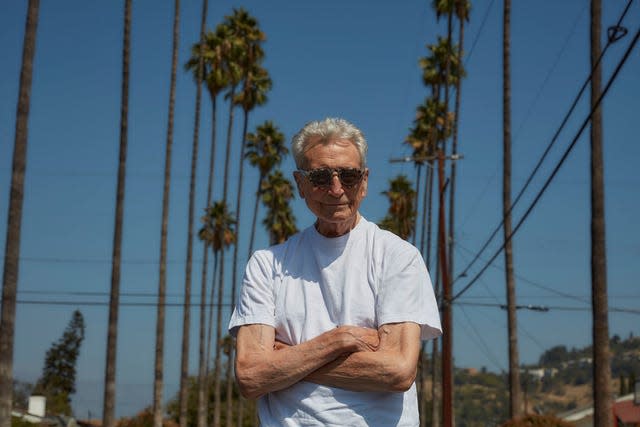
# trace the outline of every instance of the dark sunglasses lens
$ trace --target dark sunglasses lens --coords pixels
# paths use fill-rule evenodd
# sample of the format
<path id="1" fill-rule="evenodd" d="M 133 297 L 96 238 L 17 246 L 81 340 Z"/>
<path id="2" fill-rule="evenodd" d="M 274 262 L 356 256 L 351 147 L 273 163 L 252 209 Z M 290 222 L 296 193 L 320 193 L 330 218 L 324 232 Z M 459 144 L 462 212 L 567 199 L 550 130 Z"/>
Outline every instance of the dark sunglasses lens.
<path id="1" fill-rule="evenodd" d="M 357 184 L 361 181 L 363 174 L 362 170 L 356 169 L 340 169 L 339 172 L 339 178 L 342 184 L 346 186 L 352 186 Z"/>
<path id="2" fill-rule="evenodd" d="M 333 175 L 332 169 L 325 168 L 323 169 L 317 169 L 310 172 L 308 176 L 312 184 L 316 186 L 326 186 L 330 185 Z"/>

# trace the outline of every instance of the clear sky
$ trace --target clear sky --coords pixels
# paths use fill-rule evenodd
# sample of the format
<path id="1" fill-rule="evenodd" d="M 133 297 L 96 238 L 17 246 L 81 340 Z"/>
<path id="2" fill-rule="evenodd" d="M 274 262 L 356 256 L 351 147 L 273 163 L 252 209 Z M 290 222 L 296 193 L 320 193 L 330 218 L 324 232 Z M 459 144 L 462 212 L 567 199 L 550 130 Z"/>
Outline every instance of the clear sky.
<path id="1" fill-rule="evenodd" d="M 35 381 L 40 374 L 46 350 L 61 334 L 76 307 L 83 312 L 88 327 L 78 363 L 78 391 L 73 400 L 78 417 L 101 415 L 119 133 L 123 2 L 66 1 L 41 2 L 32 91 L 21 249 L 14 371 L 16 379 Z M 268 103 L 251 114 L 249 129 L 272 119 L 289 139 L 308 120 L 340 115 L 362 128 L 369 142 L 370 184 L 362 212 L 369 220 L 380 221 L 388 208 L 383 192 L 396 174 L 414 175 L 413 165 L 388 162 L 411 152 L 403 143 L 418 106 L 427 95 L 417 60 L 427 54 L 426 45 L 445 33 L 445 22 L 438 23 L 427 1 L 228 1 L 209 1 L 208 28 L 216 26 L 234 7 L 245 6 L 267 35 L 265 64 L 274 82 Z M 133 7 L 128 153 L 117 371 L 117 416 L 131 415 L 152 402 L 155 319 L 154 298 L 131 295 L 157 293 L 162 185 L 169 87 L 173 1 L 139 0 Z M 591 343 L 588 128 L 513 241 L 518 303 L 549 306 L 549 312 L 518 311 L 520 362 L 535 363 L 543 350 L 558 345 L 581 347 Z M 517 193 L 552 138 L 589 73 L 589 1 L 512 2 L 512 70 L 513 190 Z M 467 77 L 463 83 L 459 143 L 464 159 L 458 163 L 454 272 L 461 273 L 498 224 L 501 216 L 502 78 L 500 0 L 475 1 L 465 35 Z M 637 164 L 639 157 L 640 49 L 635 47 L 604 101 L 604 139 L 610 332 L 625 337 L 639 334 L 640 229 Z M 168 301 L 177 305 L 167 308 L 165 372 L 166 398 L 174 397 L 179 381 L 182 299 L 185 266 L 189 174 L 196 88 L 190 75 L 179 69 L 169 225 Z M 507 369 L 506 312 L 498 307 L 505 302 L 501 255 L 454 305 L 454 349 L 456 365 L 500 371 Z M 19 76 L 27 1 L 5 1 L 0 4 L 0 224 L 6 224 Z M 587 90 L 537 177 L 514 211 L 514 225 L 520 219 L 586 118 Z M 179 63 L 184 64 L 198 35 L 201 1 L 182 1 Z M 211 118 L 210 99 L 203 98 L 196 209 L 199 217 L 203 209 Z M 603 60 L 605 84 L 640 25 L 640 4 L 634 1 L 624 21 L 630 35 L 611 46 Z M 246 255 L 246 239 L 257 174 L 250 169 L 245 175 L 240 253 Z M 603 1 L 603 30 L 617 22 L 628 1 Z M 454 293 L 463 288 L 499 246 L 497 240 L 454 286 Z M 193 309 L 190 372 L 197 372 L 197 309 Z M 299 228 L 313 222 L 301 200 L 293 201 Z M 193 289 L 198 290 L 202 245 L 195 243 Z M 226 130 L 227 108 L 218 117 L 220 142 Z M 237 112 L 234 139 L 239 141 L 242 114 Z M 268 240 L 261 229 L 256 246 L 265 246 Z M 294 162 L 288 158 L 282 168 L 290 175 Z M 37 304 L 33 301 L 60 301 L 72 304 Z M 4 251 L 5 231 L 1 229 L 0 251 Z M 146 306 L 127 306 L 133 302 L 150 303 Z"/>

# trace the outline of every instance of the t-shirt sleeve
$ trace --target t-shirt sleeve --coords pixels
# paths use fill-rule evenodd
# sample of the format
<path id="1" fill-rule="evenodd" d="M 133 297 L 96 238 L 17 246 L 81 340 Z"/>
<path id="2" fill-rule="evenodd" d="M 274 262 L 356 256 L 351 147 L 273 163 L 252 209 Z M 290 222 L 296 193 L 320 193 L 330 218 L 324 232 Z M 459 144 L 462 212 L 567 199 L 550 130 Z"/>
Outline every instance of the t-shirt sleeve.
<path id="1" fill-rule="evenodd" d="M 254 252 L 247 265 L 242 284 L 234 310 L 229 323 L 229 331 L 232 336 L 236 336 L 238 328 L 243 325 L 256 324 L 264 324 L 275 327 L 275 309 L 273 289 L 273 284 L 275 275 L 273 265 L 273 256 L 270 251 L 263 250 Z"/>
<path id="2" fill-rule="evenodd" d="M 440 319 L 439 313 L 430 277 L 422 257 L 416 249 L 408 244 L 404 244 L 384 261 L 377 299 L 378 324 L 383 325 L 388 323 L 413 322 L 421 325 L 421 338 L 425 340 L 434 338 L 442 334 Z"/>

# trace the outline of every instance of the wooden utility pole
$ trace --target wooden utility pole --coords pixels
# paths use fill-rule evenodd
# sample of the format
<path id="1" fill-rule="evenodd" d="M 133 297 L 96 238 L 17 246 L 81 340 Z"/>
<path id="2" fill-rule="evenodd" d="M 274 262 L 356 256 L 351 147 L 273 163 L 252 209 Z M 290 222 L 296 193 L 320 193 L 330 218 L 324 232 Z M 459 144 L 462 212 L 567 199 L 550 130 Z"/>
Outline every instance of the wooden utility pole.
<path id="1" fill-rule="evenodd" d="M 452 339 L 452 312 L 451 301 L 452 293 L 447 260 L 447 251 L 445 213 L 444 207 L 445 201 L 444 156 L 444 151 L 439 151 L 438 157 L 439 203 L 438 248 L 443 293 L 443 297 L 441 306 L 443 334 L 442 341 L 442 427 L 453 427 L 453 362 Z"/>
<path id="2" fill-rule="evenodd" d="M 591 85 L 591 101 L 592 109 L 590 145 L 591 151 L 591 265 L 593 333 L 593 375 L 594 425 L 601 427 L 608 427 L 613 426 L 612 411 L 608 316 L 607 276 L 606 269 L 605 210 L 604 197 L 604 188 L 602 112 L 601 106 L 593 109 L 601 95 L 602 69 L 599 62 L 601 54 L 600 44 L 601 34 L 601 0 L 591 0 L 591 66 L 592 70 Z"/>
<path id="3" fill-rule="evenodd" d="M 517 329 L 516 298 L 514 266 L 511 234 L 512 236 L 511 212 L 512 208 L 511 199 L 512 160 L 511 149 L 511 101 L 510 32 L 511 0 L 504 0 L 503 17 L 503 192 L 503 213 L 504 217 L 503 224 L 506 290 L 507 300 L 508 324 L 509 383 L 510 418 L 516 418 L 522 414 L 521 402 Z"/>

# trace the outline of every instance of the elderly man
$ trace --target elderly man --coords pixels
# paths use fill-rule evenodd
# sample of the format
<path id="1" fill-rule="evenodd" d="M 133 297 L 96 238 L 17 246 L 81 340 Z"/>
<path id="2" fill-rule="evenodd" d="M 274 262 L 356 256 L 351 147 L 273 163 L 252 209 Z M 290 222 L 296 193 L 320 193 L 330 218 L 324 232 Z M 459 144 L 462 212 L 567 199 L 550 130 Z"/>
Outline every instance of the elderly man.
<path id="1" fill-rule="evenodd" d="M 238 301 L 229 325 L 230 332 L 237 337 L 236 375 L 241 393 L 247 398 L 257 398 L 261 426 L 417 426 L 419 422 L 415 380 L 421 340 L 434 338 L 441 334 L 440 320 L 430 278 L 420 253 L 414 246 L 368 221 L 359 213 L 359 207 L 367 192 L 369 171 L 366 167 L 367 144 L 362 132 L 346 120 L 330 118 L 309 123 L 293 138 L 292 149 L 298 171 L 293 172 L 299 193 L 317 219 L 313 225 L 288 239 L 285 243 L 255 252 L 248 263 Z"/>

